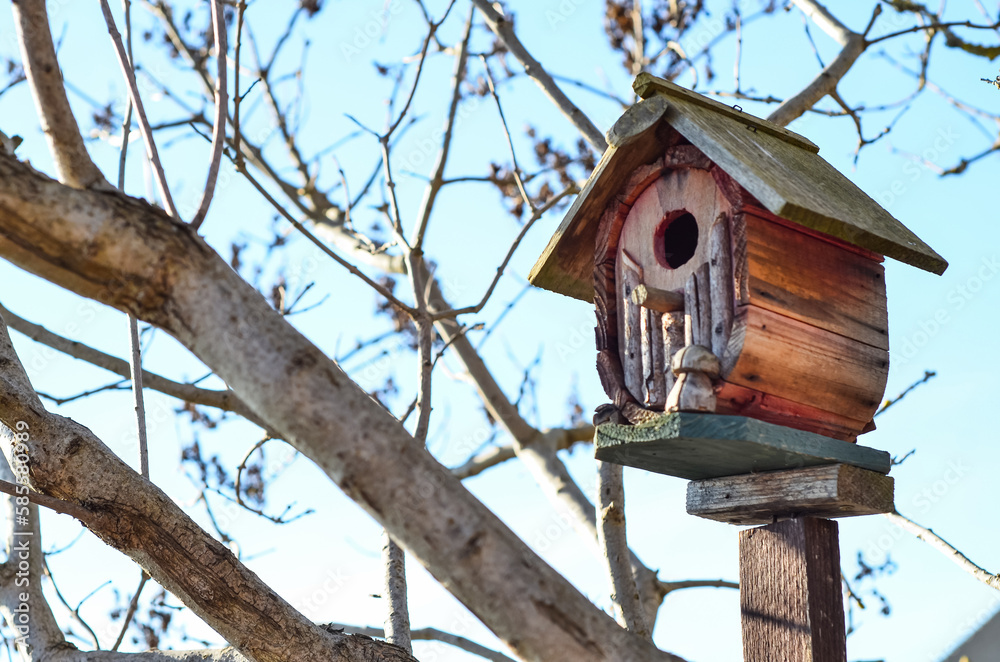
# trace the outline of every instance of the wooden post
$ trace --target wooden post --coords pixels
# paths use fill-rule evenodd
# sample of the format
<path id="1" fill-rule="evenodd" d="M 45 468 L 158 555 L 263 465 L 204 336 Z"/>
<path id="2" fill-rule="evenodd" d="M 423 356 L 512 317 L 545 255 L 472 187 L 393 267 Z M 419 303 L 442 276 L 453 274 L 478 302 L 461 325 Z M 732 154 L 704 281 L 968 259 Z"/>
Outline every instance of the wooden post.
<path id="1" fill-rule="evenodd" d="M 835 521 L 806 517 L 788 520 L 740 532 L 739 537 L 742 633 L 745 662 L 846 662 L 846 634 L 841 583 L 838 525 Z"/>

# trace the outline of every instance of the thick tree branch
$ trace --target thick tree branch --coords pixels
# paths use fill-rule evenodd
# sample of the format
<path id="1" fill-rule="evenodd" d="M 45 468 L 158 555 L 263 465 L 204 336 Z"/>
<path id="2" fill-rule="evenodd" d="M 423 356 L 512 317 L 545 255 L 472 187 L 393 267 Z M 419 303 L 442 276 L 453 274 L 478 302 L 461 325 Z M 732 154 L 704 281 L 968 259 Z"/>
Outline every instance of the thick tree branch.
<path id="1" fill-rule="evenodd" d="M 384 568 L 384 593 L 382 597 L 386 604 L 385 633 L 386 640 L 408 651 L 412 651 L 407 586 L 405 568 L 405 554 L 402 548 L 389 537 L 388 533 L 384 531 L 382 542 L 382 560 Z"/>
<path id="2" fill-rule="evenodd" d="M 402 426 L 283 318 L 187 225 L 179 224 L 149 205 L 112 193 L 78 192 L 52 182 L 11 158 L 0 156 L 0 256 L 77 293 L 128 311 L 168 331 L 231 385 L 242 400 L 356 500 L 522 658 L 535 659 L 572 657 L 580 661 L 676 659 L 620 627 L 538 557 L 421 446 L 415 443 Z M 71 492 L 112 488 L 92 486 L 94 472 L 74 461 L 73 470 L 89 478 Z M 155 486 L 115 486 L 115 494 L 155 495 Z M 70 439 L 53 434 L 43 437 L 60 447 L 59 457 L 66 457 Z M 192 554 L 185 552 L 184 567 L 212 567 L 214 563 L 192 563 Z M 296 631 L 284 631 L 272 641 L 298 640 Z M 306 647 L 315 637 L 308 631 L 299 643 Z M 170 500 L 157 507 L 174 508 Z"/>
<path id="3" fill-rule="evenodd" d="M 489 0 L 473 0 L 474 4 L 482 13 L 489 27 L 524 67 L 527 75 L 533 79 L 546 95 L 599 153 L 603 153 L 608 146 L 604 136 L 591 121 L 563 92 L 538 61 L 534 59 L 517 37 L 510 19 L 499 12 Z"/>
<path id="4" fill-rule="evenodd" d="M 136 653 L 128 653 L 113 651 L 81 651 L 68 648 L 57 648 L 45 654 L 45 662 L 252 662 L 233 648 L 211 650 L 169 651 L 154 650 Z"/>
<path id="5" fill-rule="evenodd" d="M 23 500 L 25 493 L 30 491 L 25 484 L 28 466 L 17 459 L 11 466 L 6 459 L 0 457 L 0 479 L 14 488 L 15 496 L 5 496 L 3 500 L 6 534 L 5 538 L 6 560 L 0 567 L 0 610 L 10 629 L 18 635 L 15 645 L 23 660 L 29 661 L 32 651 L 37 651 L 40 658 L 45 650 L 56 649 L 66 645 L 65 638 L 43 594 L 44 558 L 38 507 Z M 7 439 L 13 434 L 11 430 L 1 429 L 0 436 Z M 17 467 L 18 485 L 10 483 L 16 478 L 10 466 Z"/>
<path id="6" fill-rule="evenodd" d="M 75 188 L 89 188 L 110 189 L 110 185 L 90 158 L 68 101 L 51 34 L 45 0 L 21 0 L 12 4 L 21 52 L 23 68 L 33 96 L 43 132 L 46 137 L 60 181 Z"/>
<path id="7" fill-rule="evenodd" d="M 606 462 L 598 462 L 598 501 L 599 517 L 598 538 L 603 549 L 612 589 L 612 600 L 617 621 L 630 630 L 642 636 L 651 637 L 650 629 L 646 624 L 630 561 L 630 554 L 627 544 L 623 476 L 622 465 Z"/>
<path id="8" fill-rule="evenodd" d="M 73 421 L 47 412 L 35 394 L 12 347 L 5 325 L 0 327 L 0 421 L 20 434 L 0 439 L 9 462 L 25 456 L 31 469 L 27 477 L 33 490 L 79 505 L 87 511 L 83 521 L 89 529 L 108 544 L 127 554 L 210 626 L 256 662 L 280 662 L 290 659 L 319 662 L 333 660 L 353 662 L 366 654 L 380 660 L 413 660 L 403 650 L 360 638 L 327 633 L 300 614 L 278 596 L 226 548 L 195 524 L 169 497 L 118 459 L 90 430 Z"/>

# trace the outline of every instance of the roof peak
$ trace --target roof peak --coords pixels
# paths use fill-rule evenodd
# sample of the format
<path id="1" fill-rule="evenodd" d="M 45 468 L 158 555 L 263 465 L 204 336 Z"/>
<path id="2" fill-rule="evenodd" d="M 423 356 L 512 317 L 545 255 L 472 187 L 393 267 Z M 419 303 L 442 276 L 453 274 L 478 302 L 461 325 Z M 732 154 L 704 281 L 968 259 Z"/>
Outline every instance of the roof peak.
<path id="1" fill-rule="evenodd" d="M 656 95 L 681 99 L 740 121 L 757 130 L 761 130 L 784 141 L 813 153 L 818 153 L 820 148 L 806 137 L 766 120 L 745 112 L 737 106 L 730 106 L 688 89 L 667 80 L 642 71 L 635 79 L 632 86 L 635 93 L 643 99 L 647 99 Z"/>

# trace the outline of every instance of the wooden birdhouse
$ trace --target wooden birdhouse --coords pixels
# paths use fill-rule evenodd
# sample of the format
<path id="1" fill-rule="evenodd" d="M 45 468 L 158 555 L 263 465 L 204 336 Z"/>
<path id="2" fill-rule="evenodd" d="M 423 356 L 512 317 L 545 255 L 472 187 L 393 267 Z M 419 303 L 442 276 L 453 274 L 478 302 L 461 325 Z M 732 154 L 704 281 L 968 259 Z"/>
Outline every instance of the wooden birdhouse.
<path id="1" fill-rule="evenodd" d="M 872 418 L 883 398 L 889 363 L 884 255 L 938 274 L 947 267 L 945 260 L 817 154 L 818 147 L 802 136 L 647 74 L 640 74 L 633 86 L 642 100 L 630 108 L 608 133 L 609 147 L 529 276 L 533 285 L 596 304 L 597 370 L 617 416 L 629 425 L 599 427 L 598 457 L 697 480 L 791 468 L 842 465 L 887 474 L 888 454 L 847 443 L 873 428 Z"/>

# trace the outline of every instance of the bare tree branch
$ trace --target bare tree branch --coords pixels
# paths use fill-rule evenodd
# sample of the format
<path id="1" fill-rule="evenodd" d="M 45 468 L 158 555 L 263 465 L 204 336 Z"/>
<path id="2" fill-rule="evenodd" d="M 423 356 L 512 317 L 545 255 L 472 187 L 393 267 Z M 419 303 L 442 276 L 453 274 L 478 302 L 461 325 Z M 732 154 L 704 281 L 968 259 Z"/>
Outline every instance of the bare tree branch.
<path id="1" fill-rule="evenodd" d="M 205 188 L 199 207 L 190 224 L 195 228 L 199 228 L 206 216 L 213 197 L 225 142 L 228 113 L 227 62 L 228 47 L 227 42 L 227 29 L 221 0 L 210 0 L 217 62 L 217 76 L 215 82 L 215 100 L 216 110 L 213 127 L 212 152 Z"/>
<path id="2" fill-rule="evenodd" d="M 149 469 L 146 420 L 143 392 L 141 347 L 138 326 L 138 321 L 133 315 L 129 314 L 128 319 L 130 354 L 129 366 L 134 402 L 134 406 L 136 417 L 140 472 L 143 477 L 149 479 Z"/>
<path id="3" fill-rule="evenodd" d="M 444 172 L 449 154 L 458 106 L 461 99 L 461 87 L 465 80 L 469 41 L 473 22 L 473 10 L 470 6 L 470 12 L 466 22 L 464 34 L 458 48 L 452 80 L 452 94 L 441 145 L 430 179 L 426 187 L 417 215 L 417 222 L 410 242 L 414 249 L 421 250 L 426 229 L 433 207 L 444 180 Z"/>
<path id="4" fill-rule="evenodd" d="M 59 499 L 35 492 L 29 491 L 26 495 L 31 502 L 38 505 L 58 513 L 68 515 L 77 519 L 82 520 L 86 515 L 86 510 L 71 502 Z M 25 495 L 24 490 L 18 491 L 18 486 L 6 480 L 0 480 L 0 492 L 12 496 Z"/>
<path id="5" fill-rule="evenodd" d="M 739 583 L 721 579 L 719 580 L 691 580 L 669 581 L 661 581 L 661 587 L 665 596 L 674 591 L 695 588 L 720 588 L 739 589 Z"/>
<path id="6" fill-rule="evenodd" d="M 579 191 L 576 184 L 572 184 L 553 196 L 542 206 L 533 210 L 530 218 L 525 222 L 500 265 L 498 266 L 494 277 L 482 298 L 477 304 L 459 309 L 435 311 L 432 316 L 435 321 L 448 317 L 456 317 L 460 315 L 477 313 L 483 309 L 494 291 L 507 266 L 523 239 L 534 224 L 548 211 L 559 203 L 562 199 Z"/>
<path id="7" fill-rule="evenodd" d="M 493 418 L 502 424 L 514 440 L 514 449 L 553 506 L 570 511 L 574 516 L 573 520 L 585 538 L 597 542 L 596 511 L 557 455 L 558 444 L 554 435 L 548 436 L 535 429 L 523 418 L 515 405 L 508 399 L 478 352 L 466 336 L 462 334 L 460 325 L 451 318 L 443 318 L 436 321 L 438 332 L 446 342 L 453 342 L 452 347 L 472 379 L 487 410 Z M 633 553 L 631 559 L 648 624 L 653 624 L 662 599 L 656 573 L 644 566 Z M 440 306 L 445 305 L 438 283 L 433 281 L 431 301 Z"/>
<path id="8" fill-rule="evenodd" d="M 142 591 L 149 579 L 149 575 L 144 571 L 142 571 L 140 581 L 138 586 L 134 592 L 122 621 L 122 625 L 118 637 L 110 650 L 117 651 L 123 640 L 130 626 L 138 604 Z"/>
<path id="9" fill-rule="evenodd" d="M 535 554 L 425 450 L 391 416 L 283 318 L 186 224 L 179 224 L 148 205 L 116 195 L 73 190 L 50 181 L 7 156 L 0 159 L 0 257 L 82 295 L 131 311 L 170 333 L 234 387 L 246 403 L 357 501 L 499 636 L 524 658 L 572 656 L 581 662 L 676 659 L 620 627 Z M 93 500 L 92 490 L 115 490 L 108 498 L 131 494 L 157 495 L 155 486 L 88 480 L 82 490 L 75 486 L 72 497 Z M 319 643 L 312 633 L 281 629 L 251 641 L 253 646 L 311 646 Z M 38 430 L 40 439 L 57 446 L 42 458 L 66 458 L 69 440 L 87 436 L 76 426 L 69 436 L 55 430 Z M 178 548 L 186 572 L 199 567 L 212 574 L 198 581 L 218 578 L 210 559 Z M 196 612 L 222 633 L 246 645 L 244 637 L 199 608 Z M 89 468 L 78 451 L 73 462 L 74 475 L 102 476 L 105 467 Z M 177 506 L 164 496 L 149 503 L 163 517 Z M 167 580 L 167 587 L 188 604 L 197 605 L 185 588 Z M 55 482 L 62 465 L 43 465 L 39 475 Z M 27 416 L 26 409 L 5 412 L 5 419 Z M 253 596 L 272 595 L 265 587 L 253 587 Z M 108 251 L 83 251 L 80 246 L 108 246 Z"/>
<path id="10" fill-rule="evenodd" d="M 464 463 L 452 469 L 452 474 L 461 479 L 468 478 L 516 457 L 516 451 L 512 445 L 490 448 L 470 458 Z M 576 428 L 566 429 L 561 428 L 543 431 L 542 435 L 555 437 L 555 444 L 556 450 L 566 450 L 578 443 L 592 441 L 594 432 L 594 426 L 586 424 Z"/>
<path id="11" fill-rule="evenodd" d="M 493 662 L 517 662 L 511 658 L 499 652 L 485 647 L 466 638 L 433 628 L 422 628 L 411 631 L 412 640 L 433 641 L 440 641 Z M 348 633 L 359 634 L 372 637 L 384 637 L 384 631 L 377 628 L 355 626 L 330 622 L 326 627 L 333 630 L 342 630 Z"/>
<path id="12" fill-rule="evenodd" d="M 383 598 L 386 606 L 385 629 L 385 637 L 387 641 L 408 651 L 412 651 L 407 586 L 405 568 L 405 557 L 403 549 L 393 541 L 387 532 L 383 532 L 382 547 L 382 561 L 384 568 L 384 591 Z"/>
<path id="13" fill-rule="evenodd" d="M 0 305 L 0 317 L 13 329 L 36 341 L 68 355 L 109 371 L 120 376 L 124 379 L 130 379 L 131 373 L 129 362 L 110 355 L 78 342 L 67 339 L 20 317 Z M 201 388 L 192 385 L 174 381 L 143 369 L 142 374 L 144 387 L 158 391 L 186 402 L 208 406 L 235 413 L 265 429 L 269 429 L 266 423 L 257 416 L 230 390 L 219 391 Z"/>
<path id="14" fill-rule="evenodd" d="M 126 83 L 139 124 L 140 132 L 144 140 L 147 152 L 161 197 L 166 210 L 172 216 L 177 216 L 177 212 L 172 199 L 150 126 L 139 93 L 134 72 L 120 34 L 117 28 L 109 5 L 108 0 L 100 0 L 102 10 L 121 70 Z"/>
<path id="15" fill-rule="evenodd" d="M 898 526 L 912 534 L 946 556 L 950 560 L 979 581 L 994 589 L 1000 590 L 1000 574 L 992 574 L 971 561 L 959 550 L 929 529 L 918 524 L 894 510 L 891 514 L 887 512 L 884 516 Z"/>
<path id="16" fill-rule="evenodd" d="M 607 148 L 607 143 L 603 135 L 586 115 L 567 97 L 538 61 L 533 58 L 517 37 L 511 20 L 499 12 L 489 0 L 472 0 L 483 15 L 489 27 L 524 67 L 526 74 L 534 80 L 546 95 L 599 153 L 603 153 Z"/>
<path id="17" fill-rule="evenodd" d="M 781 103 L 768 117 L 768 121 L 783 127 L 803 114 L 825 96 L 835 91 L 838 84 L 865 50 L 868 45 L 864 35 L 851 31 L 838 20 L 821 4 L 813 0 L 793 0 L 794 4 L 805 13 L 820 27 L 844 47 L 835 59 L 828 64 L 816 78 L 799 92 Z M 882 9 L 877 4 L 872 21 Z"/>
<path id="18" fill-rule="evenodd" d="M 651 638 L 650 630 L 646 623 L 632 570 L 626 538 L 626 528 L 623 477 L 623 467 L 618 464 L 598 461 L 598 511 L 599 515 L 598 538 L 603 550 L 612 589 L 612 600 L 616 617 L 620 624 L 639 635 Z"/>
<path id="19" fill-rule="evenodd" d="M 0 565 L 0 612 L 18 638 L 14 644 L 23 659 L 35 651 L 41 658 L 46 650 L 65 646 L 65 638 L 43 593 L 42 583 L 45 571 L 38 506 L 16 502 L 31 492 L 27 485 L 28 464 L 16 458 L 9 464 L 5 458 L 0 458 L 0 477 L 3 485 L 13 487 L 13 494 L 3 498 L 6 561 Z M 15 426 L 13 430 L 3 429 L 0 436 L 7 441 L 24 432 Z M 18 623 L 18 614 L 24 614 L 27 609 L 29 623 Z M 11 480 L 17 480 L 17 485 L 12 485 Z M 0 381 L 7 376 L 0 374 Z M 21 381 L 15 376 L 14 382 Z"/>
<path id="20" fill-rule="evenodd" d="M 355 655 L 369 654 L 380 660 L 414 660 L 400 649 L 368 640 L 331 634 L 314 625 L 268 588 L 255 574 L 242 565 L 227 548 L 198 527 L 166 494 L 127 467 L 88 429 L 69 419 L 50 414 L 41 406 L 11 345 L 5 326 L 0 327 L 0 419 L 8 428 L 24 431 L 19 436 L 0 439 L 7 458 L 27 457 L 31 465 L 30 486 L 39 492 L 69 501 L 85 509 L 84 524 L 107 543 L 128 554 L 207 623 L 257 662 L 288 660 L 353 662 Z M 63 460 L 72 456 L 72 468 Z M 87 481 L 79 481 L 78 475 L 88 475 Z"/>
<path id="21" fill-rule="evenodd" d="M 28 81 L 39 117 L 60 181 L 75 188 L 111 189 L 110 185 L 89 156 L 67 98 L 53 42 L 44 0 L 22 0 L 12 4 L 25 75 Z"/>
<path id="22" fill-rule="evenodd" d="M 937 375 L 936 371 L 925 371 L 924 376 L 910 385 L 894 398 L 886 398 L 882 405 L 874 415 L 877 417 L 899 402 L 911 392 Z"/>

